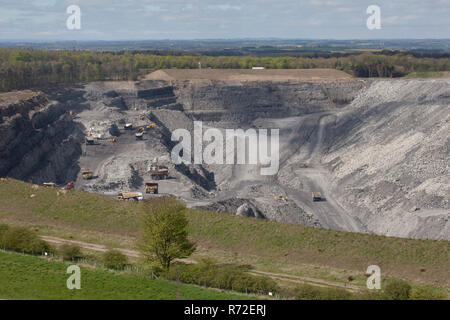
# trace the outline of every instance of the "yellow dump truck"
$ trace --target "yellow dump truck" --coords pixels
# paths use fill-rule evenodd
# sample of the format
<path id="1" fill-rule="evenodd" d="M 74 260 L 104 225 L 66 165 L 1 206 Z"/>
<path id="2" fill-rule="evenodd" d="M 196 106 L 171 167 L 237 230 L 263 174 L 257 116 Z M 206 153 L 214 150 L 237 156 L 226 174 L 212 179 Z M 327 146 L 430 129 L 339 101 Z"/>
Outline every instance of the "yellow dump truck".
<path id="1" fill-rule="evenodd" d="M 138 201 L 143 200 L 143 196 L 141 192 L 121 192 L 123 193 L 119 193 L 117 197 L 120 200 L 133 200 Z"/>
<path id="2" fill-rule="evenodd" d="M 313 202 L 317 202 L 322 201 L 323 197 L 322 199 L 322 196 L 320 192 L 312 192 L 312 200 Z"/>
<path id="3" fill-rule="evenodd" d="M 168 168 L 152 166 L 150 169 L 150 174 L 152 178 L 153 179 L 158 180 L 163 179 L 167 179 L 169 175 L 169 171 Z"/>
<path id="4" fill-rule="evenodd" d="M 90 145 L 94 145 L 95 143 L 94 137 L 92 136 L 86 136 L 86 143 Z"/>
<path id="5" fill-rule="evenodd" d="M 84 180 L 88 180 L 93 178 L 93 172 L 89 170 L 86 170 L 82 171 L 82 177 Z"/>
<path id="6" fill-rule="evenodd" d="M 56 187 L 56 183 L 50 182 L 45 182 L 42 184 L 46 187 L 54 187 L 52 188 Z"/>
<path id="7" fill-rule="evenodd" d="M 126 123 L 124 127 L 125 130 L 132 130 L 133 126 L 132 123 Z"/>
<path id="8" fill-rule="evenodd" d="M 149 182 L 145 184 L 146 193 L 158 194 L 158 183 L 154 182 Z"/>
<path id="9" fill-rule="evenodd" d="M 141 140 L 142 140 L 143 136 L 144 133 L 142 132 L 139 132 L 135 133 L 135 135 L 136 139 Z"/>

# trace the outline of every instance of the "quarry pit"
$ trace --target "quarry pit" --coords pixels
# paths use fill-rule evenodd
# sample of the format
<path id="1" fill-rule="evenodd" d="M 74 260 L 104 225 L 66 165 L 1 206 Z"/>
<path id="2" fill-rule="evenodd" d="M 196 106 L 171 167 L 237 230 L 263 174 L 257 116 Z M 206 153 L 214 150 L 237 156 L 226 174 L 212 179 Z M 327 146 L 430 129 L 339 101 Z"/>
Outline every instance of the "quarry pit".
<path id="1" fill-rule="evenodd" d="M 142 192 L 147 199 L 163 195 L 173 196 L 186 203 L 188 207 L 338 230 L 414 238 L 450 240 L 449 205 L 450 79 L 355 79 L 340 71 L 323 69 L 301 70 L 206 70 L 158 70 L 137 81 L 96 82 L 69 86 L 59 86 L 33 91 L 0 94 L 0 176 L 7 176 L 35 183 L 54 182 L 61 186 L 73 180 L 75 188 L 115 197 L 120 192 Z M 279 128 L 279 169 L 276 175 L 262 176 L 258 165 L 238 164 L 173 164 L 170 154 L 175 143 L 171 139 L 171 132 L 182 127 L 193 133 L 194 121 L 202 121 L 204 127 L 221 129 Z M 145 183 L 153 180 L 148 170 L 155 165 L 168 168 L 168 179 L 158 180 L 159 195 L 145 194 Z M 140 139 L 135 138 L 139 128 L 153 124 Z M 82 170 L 91 170 L 94 176 L 87 181 L 81 177 Z M 312 192 L 321 193 L 321 201 L 313 201 Z M 94 137 L 94 144 L 86 144 L 86 136 Z M 126 123 L 132 123 L 133 129 L 125 129 Z"/>

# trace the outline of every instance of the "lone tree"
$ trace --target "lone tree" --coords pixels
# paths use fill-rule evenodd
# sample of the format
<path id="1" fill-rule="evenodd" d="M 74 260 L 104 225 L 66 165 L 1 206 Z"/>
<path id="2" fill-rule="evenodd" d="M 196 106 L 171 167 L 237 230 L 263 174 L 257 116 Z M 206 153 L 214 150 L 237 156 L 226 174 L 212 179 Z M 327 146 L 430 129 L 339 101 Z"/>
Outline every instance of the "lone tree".
<path id="1" fill-rule="evenodd" d="M 162 267 L 168 270 L 173 259 L 189 257 L 195 250 L 195 246 L 187 238 L 187 234 L 186 227 L 188 223 L 186 216 L 186 208 L 184 204 L 172 198 L 164 197 L 163 198 L 155 199 L 145 203 L 142 215 L 142 223 L 141 236 L 138 245 L 139 249 L 145 260 L 152 262 L 156 260 L 160 263 Z"/>

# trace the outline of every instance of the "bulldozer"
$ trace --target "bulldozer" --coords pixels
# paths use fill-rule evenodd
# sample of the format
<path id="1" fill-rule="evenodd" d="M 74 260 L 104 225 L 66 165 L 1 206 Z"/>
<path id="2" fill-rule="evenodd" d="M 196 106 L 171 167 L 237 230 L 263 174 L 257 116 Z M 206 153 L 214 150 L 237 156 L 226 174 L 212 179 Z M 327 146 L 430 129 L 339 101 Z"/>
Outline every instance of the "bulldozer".
<path id="1" fill-rule="evenodd" d="M 143 200 L 143 196 L 141 192 L 121 192 L 123 193 L 119 193 L 117 197 L 120 200 L 134 200 L 136 201 Z"/>
<path id="2" fill-rule="evenodd" d="M 88 180 L 93 178 L 93 172 L 89 170 L 86 170 L 82 171 L 82 177 L 84 180 Z"/>
<path id="3" fill-rule="evenodd" d="M 65 187 L 65 190 L 70 190 L 74 188 L 74 183 L 72 182 L 68 182 Z"/>
<path id="4" fill-rule="evenodd" d="M 147 182 L 149 183 L 145 183 L 146 194 L 147 193 L 158 194 L 158 183 L 154 182 Z"/>

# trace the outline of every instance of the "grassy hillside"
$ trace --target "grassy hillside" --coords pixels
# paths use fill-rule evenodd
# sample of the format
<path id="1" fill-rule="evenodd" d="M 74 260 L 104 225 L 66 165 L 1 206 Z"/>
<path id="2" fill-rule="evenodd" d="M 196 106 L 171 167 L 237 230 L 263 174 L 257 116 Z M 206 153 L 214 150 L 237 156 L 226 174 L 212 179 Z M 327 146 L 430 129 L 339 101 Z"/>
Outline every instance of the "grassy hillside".
<path id="1" fill-rule="evenodd" d="M 0 251 L 0 277 L 1 281 L 0 292 L 0 299 L 125 299 L 163 299 L 167 300 L 172 299 L 249 299 L 245 296 L 209 289 L 164 280 L 152 279 L 140 275 L 112 272 L 103 270 L 81 267 L 81 290 L 69 290 L 66 286 L 66 282 L 69 276 L 66 271 L 69 264 L 15 253 L 7 253 Z"/>
<path id="2" fill-rule="evenodd" d="M 363 273 L 370 264 L 380 265 L 383 276 L 397 277 L 419 282 L 449 286 L 448 266 L 450 262 L 450 242 L 444 241 L 407 239 L 318 229 L 303 226 L 242 217 L 205 211 L 189 210 L 189 235 L 199 245 L 197 256 L 212 256 L 223 261 L 232 261 L 255 265 L 261 270 L 277 272 L 281 271 L 301 275 L 331 277 L 343 280 L 350 274 L 360 276 L 360 283 L 364 281 Z M 132 248 L 139 229 L 138 213 L 141 207 L 139 203 L 123 202 L 98 195 L 76 190 L 64 193 L 60 190 L 39 187 L 12 179 L 3 179 L 0 183 L 0 222 L 32 226 L 44 234 L 104 244 L 116 247 Z"/>

